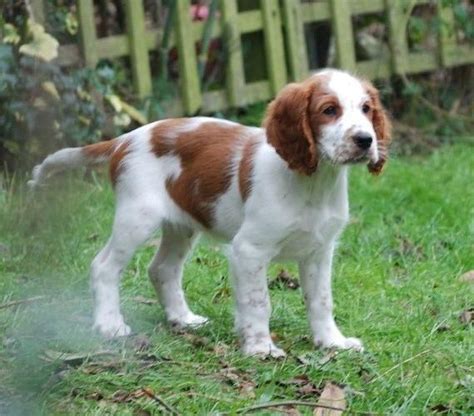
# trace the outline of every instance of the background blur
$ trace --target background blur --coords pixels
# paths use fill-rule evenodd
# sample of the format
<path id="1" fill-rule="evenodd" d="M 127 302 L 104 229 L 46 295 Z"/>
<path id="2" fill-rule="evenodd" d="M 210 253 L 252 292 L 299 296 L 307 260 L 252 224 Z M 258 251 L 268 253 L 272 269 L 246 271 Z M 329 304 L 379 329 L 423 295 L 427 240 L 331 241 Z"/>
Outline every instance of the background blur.
<path id="1" fill-rule="evenodd" d="M 239 117 L 248 124 L 259 124 L 265 104 L 288 82 L 303 79 L 313 71 L 328 66 L 340 67 L 374 80 L 382 92 L 383 98 L 396 121 L 396 147 L 406 152 L 425 150 L 473 127 L 474 5 L 470 0 L 302 0 L 229 0 L 225 1 L 211 0 L 3 0 L 0 27 L 0 156 L 3 166 L 12 169 L 23 164 L 29 165 L 55 149 L 66 146 L 80 145 L 115 136 L 150 121 L 171 116 L 205 114 L 230 118 Z"/>

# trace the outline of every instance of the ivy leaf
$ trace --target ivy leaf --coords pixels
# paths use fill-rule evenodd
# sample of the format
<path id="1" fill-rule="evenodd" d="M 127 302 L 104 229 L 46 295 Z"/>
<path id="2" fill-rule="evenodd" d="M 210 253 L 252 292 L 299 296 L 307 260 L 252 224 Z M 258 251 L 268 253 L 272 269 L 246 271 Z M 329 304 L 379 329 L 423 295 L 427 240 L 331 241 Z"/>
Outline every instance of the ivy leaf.
<path id="1" fill-rule="evenodd" d="M 60 101 L 60 97 L 57 89 L 54 83 L 50 81 L 46 81 L 41 84 L 42 89 L 55 99 L 56 101 Z"/>
<path id="2" fill-rule="evenodd" d="M 32 38 L 30 42 L 23 45 L 19 48 L 20 53 L 34 57 L 36 57 L 48 62 L 57 57 L 59 43 L 54 37 L 46 33 L 43 26 L 30 20 L 29 19 L 28 24 L 29 31 Z"/>
<path id="3" fill-rule="evenodd" d="M 21 38 L 18 33 L 16 28 L 12 24 L 6 23 L 4 26 L 4 33 L 3 42 L 16 45 L 20 42 Z"/>
<path id="4" fill-rule="evenodd" d="M 66 28 L 69 34 L 74 35 L 76 35 L 78 31 L 79 25 L 79 23 L 75 14 L 69 12 L 66 16 L 65 22 Z"/>
<path id="5" fill-rule="evenodd" d="M 117 113 L 123 112 L 127 114 L 130 118 L 143 125 L 148 122 L 146 117 L 137 109 L 124 101 L 118 96 L 114 94 L 110 94 L 105 97 L 107 100 Z"/>

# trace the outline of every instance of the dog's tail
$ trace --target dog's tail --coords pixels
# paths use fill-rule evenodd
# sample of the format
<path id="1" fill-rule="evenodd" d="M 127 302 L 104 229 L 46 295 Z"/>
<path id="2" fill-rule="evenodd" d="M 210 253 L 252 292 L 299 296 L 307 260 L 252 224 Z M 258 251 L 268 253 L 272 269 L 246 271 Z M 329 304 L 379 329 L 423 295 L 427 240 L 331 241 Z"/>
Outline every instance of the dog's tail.
<path id="1" fill-rule="evenodd" d="M 122 143 L 121 137 L 114 139 L 80 147 L 74 148 L 65 148 L 47 156 L 42 163 L 34 167 L 32 174 L 32 179 L 28 181 L 28 185 L 32 190 L 42 185 L 50 176 L 66 170 L 82 167 L 91 167 L 101 165 L 109 162 L 113 155 L 119 148 Z"/>

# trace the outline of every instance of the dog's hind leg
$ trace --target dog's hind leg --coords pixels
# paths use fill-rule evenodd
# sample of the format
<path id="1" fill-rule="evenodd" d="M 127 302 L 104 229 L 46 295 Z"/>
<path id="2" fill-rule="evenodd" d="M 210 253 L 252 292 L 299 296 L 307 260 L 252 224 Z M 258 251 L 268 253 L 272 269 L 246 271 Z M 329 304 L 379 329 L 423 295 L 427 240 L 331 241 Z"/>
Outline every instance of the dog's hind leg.
<path id="1" fill-rule="evenodd" d="M 188 306 L 182 287 L 182 278 L 184 263 L 198 236 L 192 229 L 185 227 L 175 226 L 165 223 L 162 227 L 162 238 L 160 247 L 149 267 L 149 275 L 162 305 L 165 311 L 168 322 L 173 326 L 180 328 L 188 326 L 198 326 L 206 322 L 207 318 L 194 314 Z"/>
<path id="2" fill-rule="evenodd" d="M 95 303 L 94 314 L 94 328 L 106 337 L 123 336 L 130 334 L 130 328 L 125 323 L 120 311 L 119 284 L 122 272 L 138 247 L 151 237 L 159 226 L 161 221 L 160 211 L 157 204 L 153 204 L 145 198 L 118 204 L 114 222 L 112 234 L 108 242 L 92 262 L 91 271 L 91 280 Z"/>

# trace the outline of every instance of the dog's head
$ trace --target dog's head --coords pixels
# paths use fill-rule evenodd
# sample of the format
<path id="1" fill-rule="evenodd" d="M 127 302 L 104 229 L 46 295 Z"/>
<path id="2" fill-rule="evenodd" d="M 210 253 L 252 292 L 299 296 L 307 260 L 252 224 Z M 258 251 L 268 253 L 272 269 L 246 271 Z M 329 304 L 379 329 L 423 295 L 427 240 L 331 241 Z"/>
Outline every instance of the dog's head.
<path id="1" fill-rule="evenodd" d="M 288 164 L 290 168 L 304 174 L 309 175 L 316 171 L 318 163 L 322 158 L 334 164 L 347 164 L 367 161 L 369 171 L 375 174 L 380 173 L 387 158 L 391 126 L 389 119 L 381 104 L 377 90 L 370 82 L 360 80 L 344 72 L 335 70 L 325 70 L 314 75 L 302 83 L 293 83 L 286 86 L 269 106 L 264 123 L 266 129 L 268 141 Z"/>

